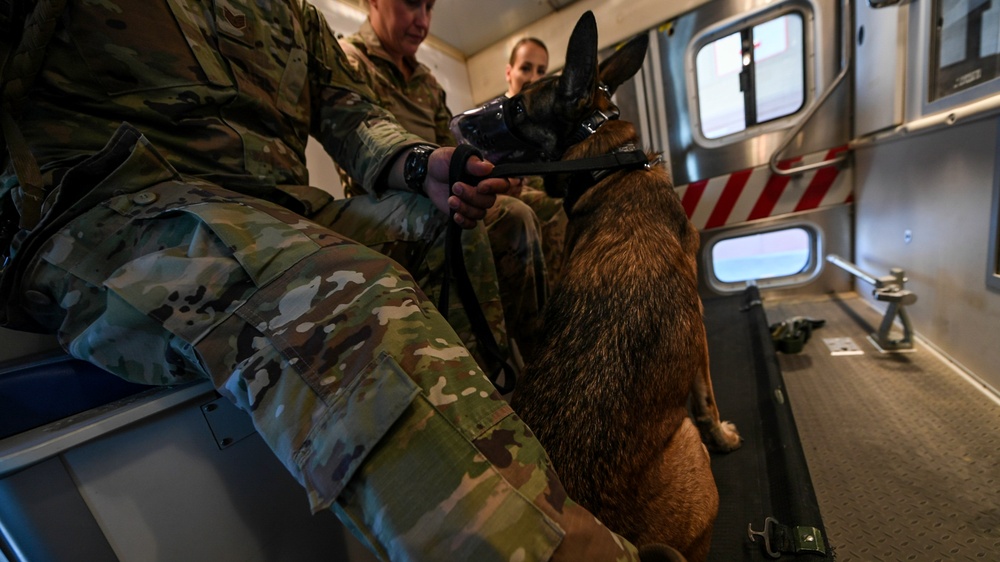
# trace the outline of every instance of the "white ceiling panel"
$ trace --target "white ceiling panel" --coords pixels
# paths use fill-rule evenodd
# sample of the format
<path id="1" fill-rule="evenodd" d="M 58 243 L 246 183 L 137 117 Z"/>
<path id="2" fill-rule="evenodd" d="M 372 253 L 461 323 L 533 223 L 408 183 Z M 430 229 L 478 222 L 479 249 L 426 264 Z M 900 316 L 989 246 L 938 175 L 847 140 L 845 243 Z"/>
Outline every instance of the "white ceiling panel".
<path id="1" fill-rule="evenodd" d="M 547 0 L 438 0 L 433 10 L 430 33 L 437 39 L 451 46 L 468 57 L 505 38 L 518 33 L 530 24 L 553 12 L 553 8 Z M 567 0 L 560 0 L 564 5 Z"/>

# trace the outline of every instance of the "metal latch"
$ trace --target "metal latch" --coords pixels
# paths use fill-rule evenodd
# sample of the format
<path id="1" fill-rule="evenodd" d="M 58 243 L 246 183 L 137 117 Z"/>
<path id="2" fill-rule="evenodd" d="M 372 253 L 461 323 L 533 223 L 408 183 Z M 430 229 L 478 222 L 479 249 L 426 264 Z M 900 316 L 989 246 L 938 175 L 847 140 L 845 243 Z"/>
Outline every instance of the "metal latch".
<path id="1" fill-rule="evenodd" d="M 255 433 L 256 431 L 249 415 L 238 408 L 227 399 L 219 398 L 200 407 L 220 451 Z"/>
<path id="2" fill-rule="evenodd" d="M 790 554 L 810 553 L 826 556 L 826 546 L 822 532 L 817 528 L 809 526 L 800 526 L 790 527 L 780 524 L 774 517 L 766 517 L 763 531 L 753 531 L 752 523 L 748 524 L 748 536 L 751 542 L 756 543 L 757 537 L 763 538 L 765 552 L 772 558 L 779 558 L 783 553 Z"/>

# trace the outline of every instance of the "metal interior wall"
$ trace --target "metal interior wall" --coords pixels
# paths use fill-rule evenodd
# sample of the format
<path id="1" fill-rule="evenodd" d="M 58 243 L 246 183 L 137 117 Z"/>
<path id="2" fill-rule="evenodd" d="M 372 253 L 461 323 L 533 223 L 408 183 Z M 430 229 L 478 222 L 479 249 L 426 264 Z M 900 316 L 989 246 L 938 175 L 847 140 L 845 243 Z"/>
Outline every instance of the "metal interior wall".
<path id="1" fill-rule="evenodd" d="M 651 46 L 639 71 L 631 78 L 620 86 L 615 95 L 614 99 L 620 110 L 620 119 L 633 123 L 639 138 L 641 147 L 647 150 L 666 154 L 667 142 L 666 136 L 667 126 L 664 113 L 663 97 L 661 93 L 662 75 L 659 54 L 656 44 L 658 31 L 654 28 L 648 31 Z M 608 49 L 600 55 L 602 60 L 611 53 L 613 49 Z M 670 173 L 670 162 L 665 158 L 663 164 Z"/>
<path id="2" fill-rule="evenodd" d="M 919 297 L 916 303 L 907 307 L 915 331 L 994 388 L 1000 390 L 1000 348 L 995 344 L 997 321 L 1000 316 L 1000 293 L 989 289 L 984 277 L 989 266 L 989 241 L 993 200 L 1000 127 L 1000 119 L 992 118 L 959 125 L 912 137 L 877 144 L 855 151 L 856 243 L 855 263 L 870 274 L 886 275 L 893 266 L 904 269 L 908 280 L 906 286 Z M 859 282 L 858 292 L 871 302 L 870 286 Z M 883 311 L 886 303 L 872 302 Z"/>
<path id="3" fill-rule="evenodd" d="M 693 131 L 696 115 L 688 90 L 689 65 L 693 59 L 692 42 L 715 29 L 737 30 L 741 23 L 758 21 L 762 17 L 796 11 L 803 12 L 806 56 L 806 108 L 827 88 L 841 67 L 841 23 L 840 3 L 835 0 L 795 0 L 774 5 L 764 1 L 715 0 L 669 22 L 669 28 L 659 33 L 655 47 L 659 49 L 663 79 L 660 90 L 665 100 L 666 120 L 670 125 L 665 135 L 669 140 L 669 151 L 675 183 L 679 185 L 765 164 L 791 128 L 797 124 L 802 112 L 755 127 L 744 139 L 739 133 L 731 137 L 738 139 L 721 146 L 714 140 L 711 147 L 700 144 Z M 848 90 L 846 82 L 827 100 L 782 157 L 795 156 L 846 144 L 850 138 L 850 121 L 848 117 Z"/>

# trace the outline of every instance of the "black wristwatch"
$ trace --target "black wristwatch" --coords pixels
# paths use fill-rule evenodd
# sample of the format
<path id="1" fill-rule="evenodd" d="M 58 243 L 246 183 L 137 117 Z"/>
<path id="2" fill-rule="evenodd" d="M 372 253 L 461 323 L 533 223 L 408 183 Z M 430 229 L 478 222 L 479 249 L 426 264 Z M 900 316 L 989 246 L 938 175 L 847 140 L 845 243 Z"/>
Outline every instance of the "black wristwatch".
<path id="1" fill-rule="evenodd" d="M 411 150 L 404 164 L 404 180 L 407 188 L 417 193 L 424 194 L 423 185 L 427 177 L 429 157 L 436 147 L 429 145 L 416 145 Z"/>

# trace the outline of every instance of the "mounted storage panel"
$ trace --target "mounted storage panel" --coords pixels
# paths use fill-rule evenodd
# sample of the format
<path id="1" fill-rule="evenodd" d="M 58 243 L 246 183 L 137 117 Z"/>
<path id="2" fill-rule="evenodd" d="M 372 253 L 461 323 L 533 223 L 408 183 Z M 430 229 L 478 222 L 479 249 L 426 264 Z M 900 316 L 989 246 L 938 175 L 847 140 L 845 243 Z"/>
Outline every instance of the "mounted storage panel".
<path id="1" fill-rule="evenodd" d="M 903 124 L 904 93 L 905 86 L 906 7 L 897 5 L 874 8 L 864 1 L 855 3 L 855 27 L 854 38 L 856 91 L 865 93 L 856 97 L 854 115 L 855 136 L 861 136 Z"/>

